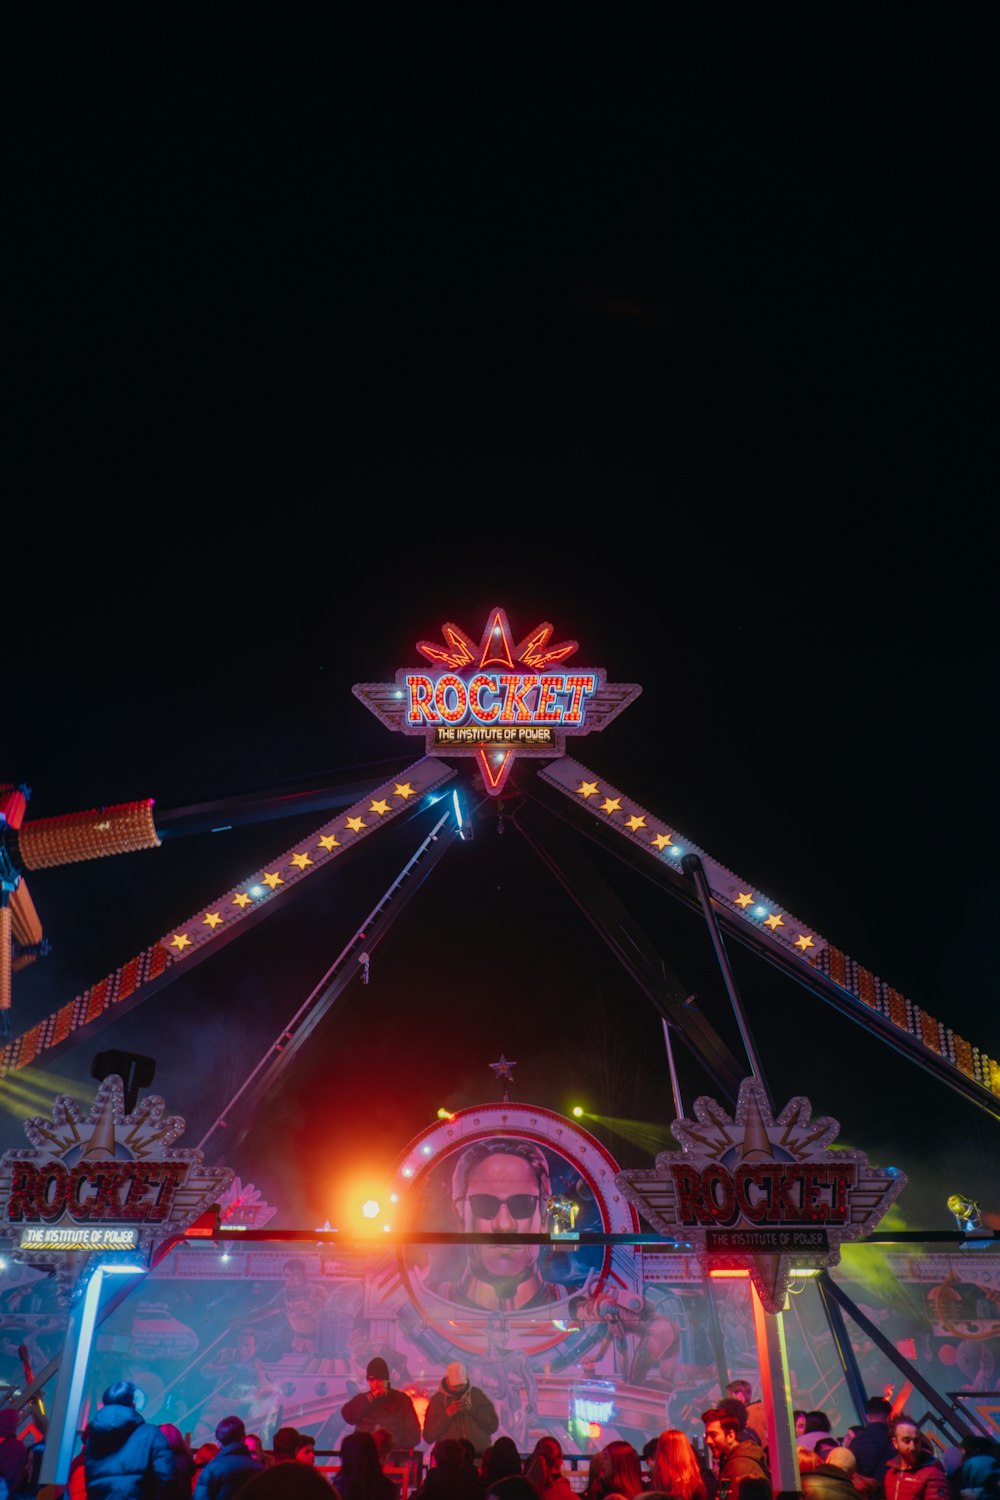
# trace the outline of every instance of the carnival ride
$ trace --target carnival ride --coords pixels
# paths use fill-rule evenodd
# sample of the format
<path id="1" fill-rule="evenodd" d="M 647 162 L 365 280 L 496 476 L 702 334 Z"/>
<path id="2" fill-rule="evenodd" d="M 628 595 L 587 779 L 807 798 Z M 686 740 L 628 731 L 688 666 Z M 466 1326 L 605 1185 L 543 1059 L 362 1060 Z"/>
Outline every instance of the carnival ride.
<path id="1" fill-rule="evenodd" d="M 152 818 L 152 799 L 34 820 L 24 821 L 31 790 L 25 785 L 1 784 L 0 789 L 0 1035 L 11 1035 L 12 975 L 47 954 L 47 941 L 26 880 L 26 873 L 158 846 L 159 840 Z"/>
<path id="2" fill-rule="evenodd" d="M 543 686 L 544 668 L 572 656 L 575 642 L 549 649 L 550 625 L 515 643 L 502 610 L 493 610 L 479 644 L 453 625 L 444 626 L 443 645 L 424 641 L 417 649 L 466 691 L 465 700 L 414 672 L 397 674 L 396 682 L 358 685 L 354 692 L 390 729 L 426 735 L 426 753 L 369 779 L 356 771 L 291 798 L 280 792 L 152 814 L 152 801 L 29 823 L 24 788 L 0 788 L 5 937 L 0 1004 L 10 1009 L 10 973 L 43 952 L 41 926 L 24 882 L 25 870 L 157 845 L 164 838 L 321 809 L 334 814 L 77 996 L 6 1043 L 0 1052 L 0 1079 L 94 1039 L 106 1024 L 156 995 L 284 904 L 305 884 L 392 825 L 411 822 L 420 836 L 409 857 L 341 949 L 321 984 L 298 1007 L 198 1144 L 203 1149 L 225 1128 L 225 1154 L 231 1161 L 252 1127 L 255 1112 L 349 983 L 366 979 L 372 953 L 447 853 L 475 834 L 477 818 L 501 818 L 562 887 L 661 1018 L 667 1039 L 680 1039 L 731 1103 L 747 1070 L 680 984 L 586 849 L 587 842 L 609 853 L 660 891 L 703 917 L 738 1020 L 751 1071 L 764 1081 L 726 950 L 727 939 L 743 946 L 996 1120 L 1000 1115 L 1000 1063 L 848 955 L 757 887 L 717 861 L 671 823 L 565 752 L 565 728 L 582 695 L 593 695 L 595 728 L 622 710 L 640 689 L 631 684 L 606 684 L 603 672 L 559 677 L 565 700 Z M 818 1280 L 821 1297 L 856 1405 L 864 1397 L 842 1316 L 845 1311 L 923 1394 L 951 1431 L 964 1430 L 965 1414 L 933 1390 L 825 1272 Z M 499 747 L 484 736 L 483 719 L 517 717 L 532 693 L 558 719 L 560 729 L 535 743 Z M 462 747 L 447 731 L 469 708 L 470 691 L 481 721 Z"/>

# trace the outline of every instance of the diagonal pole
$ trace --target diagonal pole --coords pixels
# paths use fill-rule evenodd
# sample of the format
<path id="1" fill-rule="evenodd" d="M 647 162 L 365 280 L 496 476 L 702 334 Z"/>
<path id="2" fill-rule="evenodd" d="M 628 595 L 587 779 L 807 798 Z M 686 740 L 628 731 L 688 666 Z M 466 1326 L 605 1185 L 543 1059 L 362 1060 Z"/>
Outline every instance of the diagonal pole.
<path id="1" fill-rule="evenodd" d="M 312 991 L 196 1145 L 200 1151 L 218 1131 L 226 1128 L 237 1109 L 249 1119 L 225 1145 L 225 1154 L 231 1158 L 253 1127 L 255 1106 L 262 1102 L 361 966 L 363 982 L 367 982 L 371 952 L 384 937 L 388 929 L 455 841 L 442 836 L 454 817 L 450 808 L 437 822 L 338 955 L 318 985 Z"/>

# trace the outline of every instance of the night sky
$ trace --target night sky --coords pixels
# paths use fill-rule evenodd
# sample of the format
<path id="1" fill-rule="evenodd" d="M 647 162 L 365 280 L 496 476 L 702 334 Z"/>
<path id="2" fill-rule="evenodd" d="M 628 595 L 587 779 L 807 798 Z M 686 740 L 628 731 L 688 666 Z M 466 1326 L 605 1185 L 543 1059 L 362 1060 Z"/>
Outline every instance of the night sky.
<path id="1" fill-rule="evenodd" d="M 450 620 L 477 638 L 493 605 L 505 607 L 517 636 L 545 619 L 613 680 L 641 682 L 644 693 L 613 725 L 570 751 L 992 1056 L 1000 1055 L 991 955 L 998 806 L 987 729 L 993 692 L 992 465 L 981 456 L 996 393 L 990 331 L 992 217 L 973 20 L 962 37 L 799 19 L 796 34 L 683 31 L 645 15 L 537 21 L 524 36 L 504 16 L 449 28 L 440 17 L 274 33 L 248 10 L 232 32 L 154 40 L 91 17 L 26 56 L 14 138 L 9 425 L 4 530 L 5 658 L 0 777 L 30 784 L 33 818 L 153 795 L 159 810 L 336 775 L 421 751 L 383 729 L 350 693 L 353 682 L 387 680 Z M 326 1220 L 344 1164 L 386 1166 L 437 1111 L 499 1098 L 491 1061 L 515 1059 L 514 1098 L 657 1126 L 666 1149 L 672 1109 L 658 1018 L 520 838 L 486 807 L 377 950 L 369 984 L 349 987 L 261 1114 L 235 1168 L 299 1227 Z M 217 956 L 47 1067 L 78 1086 L 97 1050 L 122 1046 L 157 1058 L 155 1088 L 188 1122 L 193 1145 L 340 951 L 427 829 L 424 819 L 356 851 Z M 899 1208 L 914 1227 L 953 1228 L 943 1200 L 960 1189 L 1000 1213 L 999 1123 L 738 948 L 735 969 L 775 1097 L 801 1092 L 842 1122 L 842 1139 L 912 1176 Z M 322 813 L 28 878 L 53 954 L 15 977 L 15 1033 L 49 1013 L 325 819 Z M 606 865 L 620 898 L 735 1051 L 739 1040 L 704 924 L 623 867 Z M 650 1163 L 648 1148 L 596 1126 L 624 1167 Z M 685 1102 L 711 1084 L 679 1053 Z M 24 1144 L 16 1114 L 5 1112 L 0 1145 Z"/>

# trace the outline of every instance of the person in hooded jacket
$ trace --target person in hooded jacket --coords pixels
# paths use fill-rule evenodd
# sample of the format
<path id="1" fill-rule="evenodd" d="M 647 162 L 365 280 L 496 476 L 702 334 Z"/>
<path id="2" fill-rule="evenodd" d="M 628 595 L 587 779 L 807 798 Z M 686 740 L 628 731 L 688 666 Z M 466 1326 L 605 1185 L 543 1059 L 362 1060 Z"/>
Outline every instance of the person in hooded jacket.
<path id="1" fill-rule="evenodd" d="M 28 1451 L 25 1444 L 17 1436 L 20 1415 L 18 1411 L 11 1407 L 5 1407 L 0 1412 L 0 1480 L 6 1481 L 7 1493 L 13 1496 L 21 1485 L 27 1472 L 28 1462 Z"/>
<path id="2" fill-rule="evenodd" d="M 749 1440 L 740 1441 L 738 1420 L 732 1413 L 716 1407 L 702 1413 L 702 1420 L 705 1424 L 705 1440 L 718 1465 L 718 1500 L 738 1500 L 744 1481 L 748 1479 L 760 1479 L 771 1485 L 764 1450 L 757 1444 Z"/>
<path id="3" fill-rule="evenodd" d="M 215 1437 L 220 1446 L 217 1454 L 199 1473 L 194 1490 L 194 1500 L 231 1500 L 249 1481 L 263 1470 L 263 1464 L 252 1455 L 245 1441 L 246 1434 L 244 1422 L 237 1415 L 229 1415 L 220 1421 L 215 1430 Z"/>
<path id="4" fill-rule="evenodd" d="M 84 1468 L 88 1500 L 168 1500 L 174 1475 L 174 1458 L 166 1438 L 157 1426 L 146 1423 L 134 1405 L 136 1388 L 132 1381 L 120 1380 L 108 1387 L 102 1397 L 102 1404 L 87 1429 L 84 1444 Z"/>
<path id="5" fill-rule="evenodd" d="M 423 1438 L 431 1446 L 441 1439 L 468 1439 L 473 1445 L 476 1461 L 480 1460 L 499 1424 L 497 1412 L 490 1398 L 479 1388 L 471 1384 L 464 1364 L 456 1361 L 448 1364 L 439 1388 L 430 1399 L 424 1418 Z"/>

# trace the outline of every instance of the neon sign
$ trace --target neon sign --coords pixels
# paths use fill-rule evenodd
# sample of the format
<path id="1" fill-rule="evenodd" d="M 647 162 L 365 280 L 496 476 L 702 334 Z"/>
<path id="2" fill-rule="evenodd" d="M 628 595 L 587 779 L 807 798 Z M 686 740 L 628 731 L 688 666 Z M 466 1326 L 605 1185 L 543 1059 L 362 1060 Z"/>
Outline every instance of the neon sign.
<path id="1" fill-rule="evenodd" d="M 875 1226 L 907 1183 L 901 1172 L 871 1166 L 862 1152 L 832 1148 L 840 1125 L 830 1117 L 814 1118 L 810 1102 L 798 1095 L 775 1117 L 760 1083 L 750 1077 L 742 1081 L 733 1117 L 715 1100 L 704 1096 L 694 1102 L 695 1119 L 674 1121 L 670 1129 L 684 1150 L 658 1154 L 655 1167 L 619 1173 L 617 1181 L 624 1195 L 657 1230 L 687 1239 L 699 1255 L 704 1273 L 749 1273 L 768 1313 L 782 1310 L 792 1265 L 819 1269 L 838 1263 L 841 1243 L 861 1237 Z"/>
<path id="2" fill-rule="evenodd" d="M 137 1229 L 117 1228 L 58 1228 L 22 1229 L 18 1249 L 36 1252 L 55 1249 L 70 1250 L 135 1250 L 138 1246 L 138 1233 Z"/>
<path id="3" fill-rule="evenodd" d="M 491 609 L 478 644 L 455 623 L 442 626 L 442 642 L 420 641 L 416 647 L 431 667 L 399 669 L 392 684 L 355 684 L 353 692 L 389 729 L 424 737 L 428 755 L 476 757 L 487 792 L 499 796 L 517 755 L 555 758 L 564 755 L 566 735 L 582 735 L 602 728 L 641 693 L 639 685 L 608 683 L 603 668 L 564 668 L 563 663 L 579 649 L 576 640 L 552 645 L 553 626 L 544 621 L 518 642 L 513 638 L 504 609 Z"/>
<path id="4" fill-rule="evenodd" d="M 64 1094 L 54 1098 L 50 1118 L 38 1116 L 23 1122 L 31 1147 L 10 1149 L 0 1157 L 0 1228 L 20 1232 L 15 1258 L 55 1269 L 60 1296 L 70 1296 L 83 1251 L 136 1249 L 146 1252 L 158 1241 L 183 1232 L 230 1188 L 234 1175 L 229 1168 L 205 1166 L 200 1150 L 174 1146 L 186 1125 L 181 1117 L 167 1115 L 164 1100 L 151 1094 L 140 1099 L 131 1114 L 125 1114 L 123 1080 L 113 1074 L 100 1084 L 93 1106 L 86 1116 L 74 1100 Z"/>

